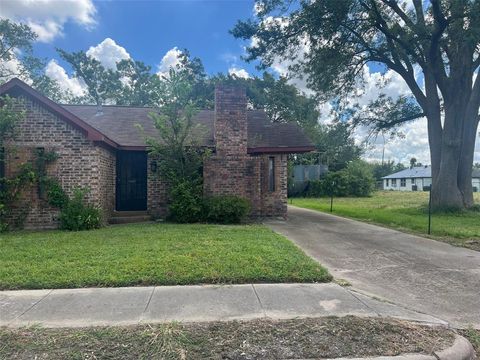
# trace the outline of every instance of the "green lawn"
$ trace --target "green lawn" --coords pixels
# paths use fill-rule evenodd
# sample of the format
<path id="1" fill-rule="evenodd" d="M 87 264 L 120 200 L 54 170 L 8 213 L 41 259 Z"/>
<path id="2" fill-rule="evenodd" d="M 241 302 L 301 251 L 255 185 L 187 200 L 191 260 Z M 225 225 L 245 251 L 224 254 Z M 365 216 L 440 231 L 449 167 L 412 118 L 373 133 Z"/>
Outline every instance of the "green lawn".
<path id="1" fill-rule="evenodd" d="M 217 225 L 136 224 L 103 228 L 98 230 L 79 232 L 52 231 L 38 232 L 23 232 L 0 234 L 0 289 L 20 289 L 125 286 L 142 285 L 159 285 L 215 283 L 284 282 L 321 282 L 330 281 L 331 277 L 325 269 L 308 257 L 290 241 L 261 225 L 221 226 Z"/>
<path id="2" fill-rule="evenodd" d="M 409 232 L 426 235 L 428 226 L 428 213 L 427 209 L 428 199 L 428 192 L 408 192 L 378 191 L 372 197 L 364 198 L 334 198 L 333 213 L 339 215 L 362 220 Z M 468 247 L 480 251 L 480 212 L 467 211 L 460 214 L 447 213 L 433 214 L 432 219 L 432 237 L 444 241 L 460 246 Z M 330 212 L 330 198 L 293 198 L 288 201 L 296 206 L 327 212 Z M 476 202 L 480 204 L 480 193 L 475 193 Z"/>

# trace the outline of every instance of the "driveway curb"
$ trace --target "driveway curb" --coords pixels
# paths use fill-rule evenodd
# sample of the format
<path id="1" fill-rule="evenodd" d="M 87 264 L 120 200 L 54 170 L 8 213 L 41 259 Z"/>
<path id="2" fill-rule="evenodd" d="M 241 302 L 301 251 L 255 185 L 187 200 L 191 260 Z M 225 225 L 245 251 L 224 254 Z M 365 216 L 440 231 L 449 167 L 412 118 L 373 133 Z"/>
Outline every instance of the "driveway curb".
<path id="1" fill-rule="evenodd" d="M 475 351 L 474 351 L 473 347 L 469 341 L 465 338 L 457 334 L 454 343 L 451 347 L 439 352 L 434 352 L 434 354 L 438 360 L 472 360 L 476 359 Z"/>
<path id="2" fill-rule="evenodd" d="M 324 359 L 327 360 L 475 360 L 476 356 L 473 347 L 467 339 L 459 335 L 456 335 L 455 340 L 452 346 L 444 350 L 438 352 L 434 351 L 433 355 L 411 354 L 404 354 L 396 356 L 385 356 L 361 358 L 344 358 Z M 303 360 L 309 360 L 308 358 Z"/>

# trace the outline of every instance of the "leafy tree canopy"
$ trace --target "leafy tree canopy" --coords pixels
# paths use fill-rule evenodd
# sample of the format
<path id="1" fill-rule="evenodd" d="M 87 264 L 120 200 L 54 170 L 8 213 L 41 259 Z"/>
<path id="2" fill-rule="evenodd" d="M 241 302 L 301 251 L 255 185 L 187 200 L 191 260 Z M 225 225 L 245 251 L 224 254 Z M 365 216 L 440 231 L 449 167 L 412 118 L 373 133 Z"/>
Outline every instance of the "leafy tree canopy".
<path id="1" fill-rule="evenodd" d="M 405 165 L 401 163 L 396 163 L 392 160 L 391 162 L 390 160 L 383 163 L 379 162 L 375 162 L 371 164 L 373 175 L 376 181 L 380 181 L 382 177 L 387 176 L 389 175 L 400 171 L 406 169 Z"/>
<path id="2" fill-rule="evenodd" d="M 480 75 L 475 78 L 480 66 L 480 0 L 415 0 L 411 2 L 391 0 L 264 0 L 257 1 L 258 19 L 239 22 L 232 31 L 234 36 L 253 41 L 248 50 L 247 60 L 260 59 L 262 68 L 278 62 L 289 64 L 290 74 L 307 74 L 307 85 L 316 92 L 320 100 L 335 98 L 349 106 L 348 97 L 358 93 L 363 86 L 362 79 L 367 65 L 375 64 L 384 70 L 390 69 L 398 74 L 409 87 L 412 94 L 395 99 L 385 97 L 372 101 L 367 108 L 352 110 L 353 122 L 371 126 L 380 131 L 425 116 L 428 122 L 433 181 L 432 197 L 435 208 L 463 208 L 473 206 L 471 175 L 475 143 L 480 113 Z"/>
<path id="3" fill-rule="evenodd" d="M 27 25 L 15 23 L 7 19 L 0 19 L 0 84 L 6 82 L 15 76 L 31 84 L 31 86 L 38 90 L 53 100 L 59 102 L 73 100 L 73 95 L 67 91 L 61 90 L 59 84 L 44 73 L 45 61 L 34 56 L 33 52 L 32 43 L 36 40 L 37 36 Z"/>
<path id="4" fill-rule="evenodd" d="M 364 147 L 355 143 L 353 135 L 353 131 L 345 122 L 335 122 L 329 125 L 318 124 L 309 134 L 317 149 L 317 153 L 310 153 L 296 156 L 294 159 L 294 164 L 316 164 L 321 163 L 327 165 L 330 171 L 337 171 L 346 168 L 349 163 L 353 161 L 359 160 L 364 151 Z"/>

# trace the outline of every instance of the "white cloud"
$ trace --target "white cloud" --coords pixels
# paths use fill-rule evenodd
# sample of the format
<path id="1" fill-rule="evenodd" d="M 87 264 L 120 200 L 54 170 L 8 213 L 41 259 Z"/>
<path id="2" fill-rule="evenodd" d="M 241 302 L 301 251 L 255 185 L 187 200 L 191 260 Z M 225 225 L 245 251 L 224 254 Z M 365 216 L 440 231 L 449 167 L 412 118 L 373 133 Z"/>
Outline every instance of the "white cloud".
<path id="1" fill-rule="evenodd" d="M 0 7 L 0 17 L 7 18 L 12 20 L 27 23 L 38 36 L 38 40 L 42 42 L 50 42 L 57 37 L 63 35 L 63 26 L 69 21 L 73 21 L 82 26 L 88 29 L 95 25 L 95 18 L 96 8 L 91 0 L 38 0 L 34 1 L 30 0 L 2 0 L 2 4 Z"/>
<path id="2" fill-rule="evenodd" d="M 122 60 L 130 59 L 130 56 L 126 49 L 118 45 L 114 40 L 110 38 L 106 38 L 100 43 L 94 47 L 90 47 L 86 54 L 94 58 L 99 61 L 105 68 L 112 69 L 116 68 L 116 63 Z"/>
<path id="3" fill-rule="evenodd" d="M 243 68 L 231 67 L 228 71 L 230 75 L 234 76 L 238 78 L 242 78 L 246 79 L 250 78 L 250 76 L 248 72 L 244 69 Z"/>
<path id="4" fill-rule="evenodd" d="M 0 72 L 5 75 L 3 79 L 2 77 L 2 81 L 7 81 L 11 79 L 12 78 L 17 77 L 31 85 L 31 80 L 28 75 L 22 74 L 21 75 L 22 69 L 21 64 L 16 58 L 12 58 L 11 60 L 0 62 Z"/>
<path id="5" fill-rule="evenodd" d="M 74 78 L 69 77 L 64 68 L 57 63 L 54 59 L 50 60 L 45 69 L 45 74 L 49 77 L 57 82 L 62 90 L 70 91 L 73 95 L 77 96 L 81 96 L 85 94 L 86 88 L 85 83 L 81 80 Z"/>
<path id="6" fill-rule="evenodd" d="M 261 12 L 265 10 L 265 4 L 263 2 L 259 1 L 255 1 L 253 8 L 253 13 L 255 16 L 259 14 Z"/>
<path id="7" fill-rule="evenodd" d="M 420 162 L 424 164 L 430 164 L 430 156 L 428 140 L 427 120 L 423 118 L 416 121 L 403 125 L 399 130 L 403 133 L 404 137 L 397 137 L 390 139 L 387 134 L 385 137 L 385 152 L 384 157 L 385 161 L 391 160 L 408 164 L 411 158 L 414 157 Z M 383 137 L 379 135 L 373 145 L 373 147 L 366 151 L 364 158 L 368 161 L 381 161 L 382 157 L 383 141 Z"/>
<path id="8" fill-rule="evenodd" d="M 160 76 L 163 75 L 163 76 L 167 75 L 170 69 L 170 68 L 174 68 L 178 66 L 180 63 L 180 57 L 182 53 L 176 46 L 168 51 L 167 52 L 163 57 L 159 65 L 158 66 L 158 70 L 157 74 Z"/>
<path id="9" fill-rule="evenodd" d="M 384 159 L 407 164 L 413 156 L 420 162 L 424 164 L 431 164 L 428 136 L 427 121 L 425 117 L 400 126 L 398 130 L 404 136 L 391 139 L 386 136 Z M 407 95 L 411 93 L 409 88 L 400 75 L 391 70 L 387 71 L 384 76 L 377 72 L 373 72 L 367 67 L 365 71 L 363 79 L 365 84 L 365 89 L 357 100 L 360 106 L 365 106 L 371 101 L 377 98 L 380 92 L 395 99 L 402 95 Z M 378 161 L 382 160 L 383 139 L 381 135 L 372 143 L 373 147 L 368 149 L 365 154 L 365 159 L 369 161 Z M 367 134 L 366 129 L 358 129 L 355 134 L 357 142 L 364 140 Z M 477 140 L 474 157 L 476 162 L 480 162 L 480 141 Z"/>
<path id="10" fill-rule="evenodd" d="M 115 41 L 110 38 L 107 38 L 95 46 L 90 47 L 86 54 L 101 62 L 101 64 L 107 68 L 113 69 L 118 61 L 131 58 L 126 49 L 118 45 Z M 86 89 L 86 84 L 80 79 L 74 77 L 70 77 L 66 70 L 53 59 L 48 62 L 48 63 L 45 69 L 45 74 L 49 77 L 57 82 L 62 90 L 67 90 L 76 96 L 80 96 L 85 95 Z"/>

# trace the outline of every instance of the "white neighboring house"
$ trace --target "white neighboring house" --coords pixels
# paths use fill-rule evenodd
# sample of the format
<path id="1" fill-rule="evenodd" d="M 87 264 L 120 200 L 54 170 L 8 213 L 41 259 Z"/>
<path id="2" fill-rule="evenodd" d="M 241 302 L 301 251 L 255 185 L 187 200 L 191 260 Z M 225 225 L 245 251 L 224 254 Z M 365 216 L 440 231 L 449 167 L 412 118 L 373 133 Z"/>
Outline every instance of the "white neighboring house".
<path id="1" fill-rule="evenodd" d="M 409 191 L 419 191 L 428 190 L 428 188 L 431 184 L 431 166 L 420 166 L 403 170 L 387 176 L 383 177 L 383 189 L 386 190 Z M 480 170 L 473 170 L 472 177 L 472 184 L 474 192 L 480 191 Z"/>

